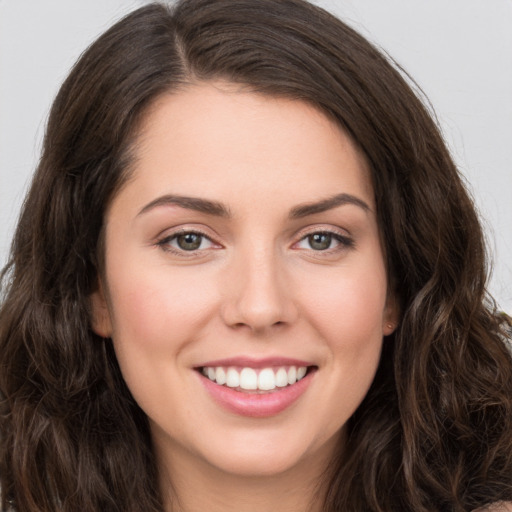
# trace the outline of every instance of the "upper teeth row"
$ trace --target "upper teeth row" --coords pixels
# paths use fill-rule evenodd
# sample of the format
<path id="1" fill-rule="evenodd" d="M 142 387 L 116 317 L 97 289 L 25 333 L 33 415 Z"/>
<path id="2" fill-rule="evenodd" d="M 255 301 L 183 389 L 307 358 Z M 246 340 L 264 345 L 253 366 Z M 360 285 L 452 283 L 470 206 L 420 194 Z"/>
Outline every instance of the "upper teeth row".
<path id="1" fill-rule="evenodd" d="M 249 390 L 271 390 L 277 387 L 284 387 L 295 383 L 303 378 L 307 371 L 307 367 L 301 367 L 291 366 L 287 368 L 282 367 L 278 368 L 264 368 L 258 371 L 250 367 L 246 367 L 239 370 L 233 367 L 205 367 L 201 370 L 206 377 L 220 385 L 225 385 L 232 388 L 239 388 Z"/>

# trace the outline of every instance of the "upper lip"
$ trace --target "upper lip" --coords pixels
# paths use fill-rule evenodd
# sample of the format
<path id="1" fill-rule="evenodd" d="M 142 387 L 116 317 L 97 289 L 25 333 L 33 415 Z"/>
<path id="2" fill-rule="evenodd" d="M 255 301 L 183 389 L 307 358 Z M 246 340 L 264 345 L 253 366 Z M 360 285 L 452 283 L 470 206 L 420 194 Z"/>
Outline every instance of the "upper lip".
<path id="1" fill-rule="evenodd" d="M 289 366 L 306 367 L 315 365 L 312 362 L 288 357 L 277 357 L 257 358 L 246 356 L 240 356 L 236 357 L 233 357 L 208 361 L 206 361 L 196 366 L 196 368 L 209 367 L 248 367 L 258 369 L 272 367 Z"/>

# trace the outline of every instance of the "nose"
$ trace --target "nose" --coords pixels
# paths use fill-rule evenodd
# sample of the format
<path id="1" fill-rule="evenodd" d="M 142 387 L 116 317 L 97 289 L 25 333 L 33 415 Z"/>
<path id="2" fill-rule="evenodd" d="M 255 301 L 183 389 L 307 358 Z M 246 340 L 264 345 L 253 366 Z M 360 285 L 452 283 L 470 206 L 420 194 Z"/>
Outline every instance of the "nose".
<path id="1" fill-rule="evenodd" d="M 223 287 L 227 292 L 222 310 L 223 319 L 226 324 L 233 328 L 246 328 L 255 333 L 261 333 L 273 328 L 290 324 L 296 320 L 298 312 L 292 293 L 290 284 L 283 262 L 270 250 L 261 249 L 257 251 L 248 251 L 252 254 L 240 254 L 236 262 L 232 262 Z"/>

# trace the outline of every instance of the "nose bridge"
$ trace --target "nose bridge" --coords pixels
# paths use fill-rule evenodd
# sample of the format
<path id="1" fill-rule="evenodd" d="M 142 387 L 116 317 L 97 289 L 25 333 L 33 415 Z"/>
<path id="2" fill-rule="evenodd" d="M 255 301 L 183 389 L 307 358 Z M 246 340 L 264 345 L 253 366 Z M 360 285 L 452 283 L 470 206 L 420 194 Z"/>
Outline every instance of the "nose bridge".
<path id="1" fill-rule="evenodd" d="M 279 324 L 289 323 L 293 318 L 293 305 L 286 287 L 286 275 L 281 256 L 272 242 L 258 243 L 253 240 L 244 247 L 238 251 L 231 266 L 231 292 L 228 300 L 226 320 L 230 325 L 244 325 L 254 330 L 260 330 Z"/>

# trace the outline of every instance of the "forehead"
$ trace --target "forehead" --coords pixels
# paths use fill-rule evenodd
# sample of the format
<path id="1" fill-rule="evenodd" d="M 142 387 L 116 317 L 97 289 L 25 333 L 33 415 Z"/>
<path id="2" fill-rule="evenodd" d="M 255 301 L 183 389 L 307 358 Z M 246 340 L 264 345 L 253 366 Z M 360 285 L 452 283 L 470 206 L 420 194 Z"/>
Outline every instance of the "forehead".
<path id="1" fill-rule="evenodd" d="M 218 82 L 196 84 L 158 98 L 148 111 L 141 125 L 135 151 L 134 179 L 140 192 L 155 194 L 163 187 L 176 194 L 203 195 L 207 186 L 209 196 L 224 200 L 242 197 L 246 200 L 252 191 L 255 197 L 286 194 L 290 201 L 302 202 L 341 192 L 356 193 L 373 206 L 373 193 L 368 166 L 363 154 L 339 126 L 318 109 L 305 102 L 249 92 L 231 84 Z"/>

